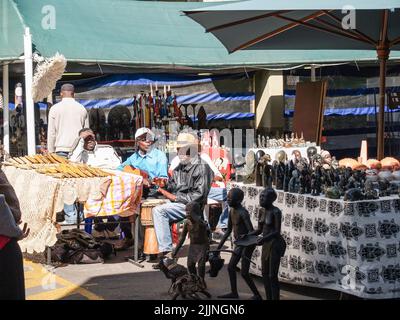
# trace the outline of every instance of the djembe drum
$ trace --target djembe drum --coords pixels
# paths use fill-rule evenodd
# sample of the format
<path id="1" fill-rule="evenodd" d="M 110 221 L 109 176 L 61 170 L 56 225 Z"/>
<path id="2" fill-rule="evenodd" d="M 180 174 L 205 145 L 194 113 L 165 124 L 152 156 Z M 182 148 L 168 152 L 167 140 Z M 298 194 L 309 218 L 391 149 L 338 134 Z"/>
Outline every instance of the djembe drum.
<path id="1" fill-rule="evenodd" d="M 141 223 L 145 229 L 144 236 L 144 245 L 143 252 L 148 255 L 155 254 L 159 254 L 157 238 L 155 232 L 154 225 L 152 215 L 152 209 L 157 206 L 166 203 L 166 199 L 144 199 L 141 204 L 141 210 L 140 215 Z"/>

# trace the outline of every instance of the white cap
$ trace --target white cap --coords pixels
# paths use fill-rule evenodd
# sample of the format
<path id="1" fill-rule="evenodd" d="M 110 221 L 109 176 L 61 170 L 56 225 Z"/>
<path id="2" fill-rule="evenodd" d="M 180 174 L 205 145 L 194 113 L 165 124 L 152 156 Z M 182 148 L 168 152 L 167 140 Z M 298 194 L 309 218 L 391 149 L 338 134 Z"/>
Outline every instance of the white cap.
<path id="1" fill-rule="evenodd" d="M 137 131 L 136 129 L 135 138 L 136 139 L 141 136 L 145 134 L 147 134 L 146 138 L 151 141 L 154 141 L 155 137 L 155 135 L 150 129 L 143 127 L 144 128 L 139 128 Z"/>

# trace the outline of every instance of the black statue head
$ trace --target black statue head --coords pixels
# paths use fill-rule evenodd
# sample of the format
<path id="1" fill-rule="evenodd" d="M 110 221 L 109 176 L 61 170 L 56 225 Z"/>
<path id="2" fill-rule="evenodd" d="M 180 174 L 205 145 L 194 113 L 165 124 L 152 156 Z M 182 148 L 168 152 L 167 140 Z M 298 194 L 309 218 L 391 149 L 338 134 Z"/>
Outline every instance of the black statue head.
<path id="1" fill-rule="evenodd" d="M 277 198 L 277 194 L 273 188 L 265 188 L 261 193 L 259 197 L 259 202 L 261 207 L 268 207 L 272 205 L 273 203 Z"/>
<path id="2" fill-rule="evenodd" d="M 309 159 L 312 159 L 314 155 L 316 155 L 318 152 L 317 148 L 315 146 L 311 146 L 307 148 L 307 155 Z"/>
<path id="3" fill-rule="evenodd" d="M 239 206 L 243 200 L 244 198 L 244 193 L 241 189 L 237 188 L 232 188 L 228 193 L 227 198 L 227 202 L 229 206 L 235 208 Z"/>
<path id="4" fill-rule="evenodd" d="M 281 150 L 276 153 L 275 158 L 278 162 L 285 162 L 287 159 L 287 155 L 285 151 L 283 150 Z"/>
<path id="5" fill-rule="evenodd" d="M 265 152 L 261 150 L 259 150 L 256 152 L 256 156 L 255 157 L 257 162 L 259 162 L 261 158 L 265 155 Z"/>

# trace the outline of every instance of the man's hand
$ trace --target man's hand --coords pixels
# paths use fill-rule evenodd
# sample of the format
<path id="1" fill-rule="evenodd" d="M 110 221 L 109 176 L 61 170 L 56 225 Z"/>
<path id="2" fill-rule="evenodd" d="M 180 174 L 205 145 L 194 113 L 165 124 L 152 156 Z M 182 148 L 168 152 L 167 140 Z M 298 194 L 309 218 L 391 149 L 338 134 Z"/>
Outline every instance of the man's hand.
<path id="1" fill-rule="evenodd" d="M 176 201 L 176 196 L 167 191 L 162 188 L 158 188 L 158 190 L 157 191 L 163 195 L 168 199 L 171 201 Z"/>
<path id="2" fill-rule="evenodd" d="M 216 175 L 215 177 L 214 175 L 214 181 L 224 181 L 222 177 Z"/>
<path id="3" fill-rule="evenodd" d="M 143 186 L 150 187 L 151 184 L 149 180 L 145 178 L 143 178 Z"/>
<path id="4" fill-rule="evenodd" d="M 30 232 L 30 228 L 27 228 L 27 223 L 24 223 L 23 229 L 22 232 L 23 232 L 22 236 L 18 239 L 19 241 L 24 239 L 24 238 L 28 237 L 28 236 Z"/>
<path id="5" fill-rule="evenodd" d="M 92 132 L 90 131 L 85 131 L 80 134 L 80 139 L 81 137 L 84 141 L 85 140 L 89 137 L 90 137 L 90 136 L 94 138 L 94 136 Z"/>

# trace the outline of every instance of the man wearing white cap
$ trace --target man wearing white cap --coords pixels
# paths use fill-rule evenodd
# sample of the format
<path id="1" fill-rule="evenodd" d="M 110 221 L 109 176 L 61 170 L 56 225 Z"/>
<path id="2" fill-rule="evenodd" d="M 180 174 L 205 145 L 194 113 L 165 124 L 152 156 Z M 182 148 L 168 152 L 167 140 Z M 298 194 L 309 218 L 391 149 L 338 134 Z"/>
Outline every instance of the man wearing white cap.
<path id="1" fill-rule="evenodd" d="M 135 134 L 135 140 L 138 148 L 136 152 L 129 157 L 125 162 L 120 165 L 117 169 L 122 171 L 127 166 L 131 166 L 132 168 L 139 169 L 147 173 L 150 179 L 159 178 L 163 178 L 167 179 L 168 175 L 167 171 L 168 167 L 168 161 L 165 153 L 153 147 L 155 140 L 155 135 L 149 128 L 139 128 Z M 133 245 L 133 236 L 131 230 L 131 223 L 129 222 L 129 218 L 121 218 L 121 228 L 125 235 L 125 239 L 116 245 L 116 249 L 121 250 L 126 249 Z M 144 179 L 143 184 L 148 187 L 150 186 L 149 180 Z"/>
<path id="2" fill-rule="evenodd" d="M 152 211 L 154 226 L 157 238 L 160 254 L 165 255 L 172 251 L 172 240 L 170 228 L 170 224 L 184 219 L 186 215 L 185 208 L 188 203 L 197 202 L 202 209 L 207 202 L 207 196 L 208 196 L 213 178 L 213 173 L 208 164 L 199 156 L 198 149 L 198 141 L 196 135 L 189 133 L 179 133 L 177 140 L 177 149 L 180 162 L 173 172 L 173 176 L 169 181 L 167 189 L 159 188 L 158 191 L 172 202 L 155 207 Z"/>
<path id="3" fill-rule="evenodd" d="M 148 174 L 150 179 L 157 178 L 168 178 L 168 172 L 167 174 L 168 165 L 168 161 L 166 155 L 161 151 L 157 149 L 152 147 L 155 141 L 155 135 L 150 129 L 146 128 L 139 128 L 135 134 L 135 138 L 138 149 L 135 153 L 130 156 L 127 160 L 118 167 L 118 170 L 123 170 L 125 167 L 130 165 L 132 167 L 144 171 Z M 147 180 L 145 183 L 148 184 Z"/>

